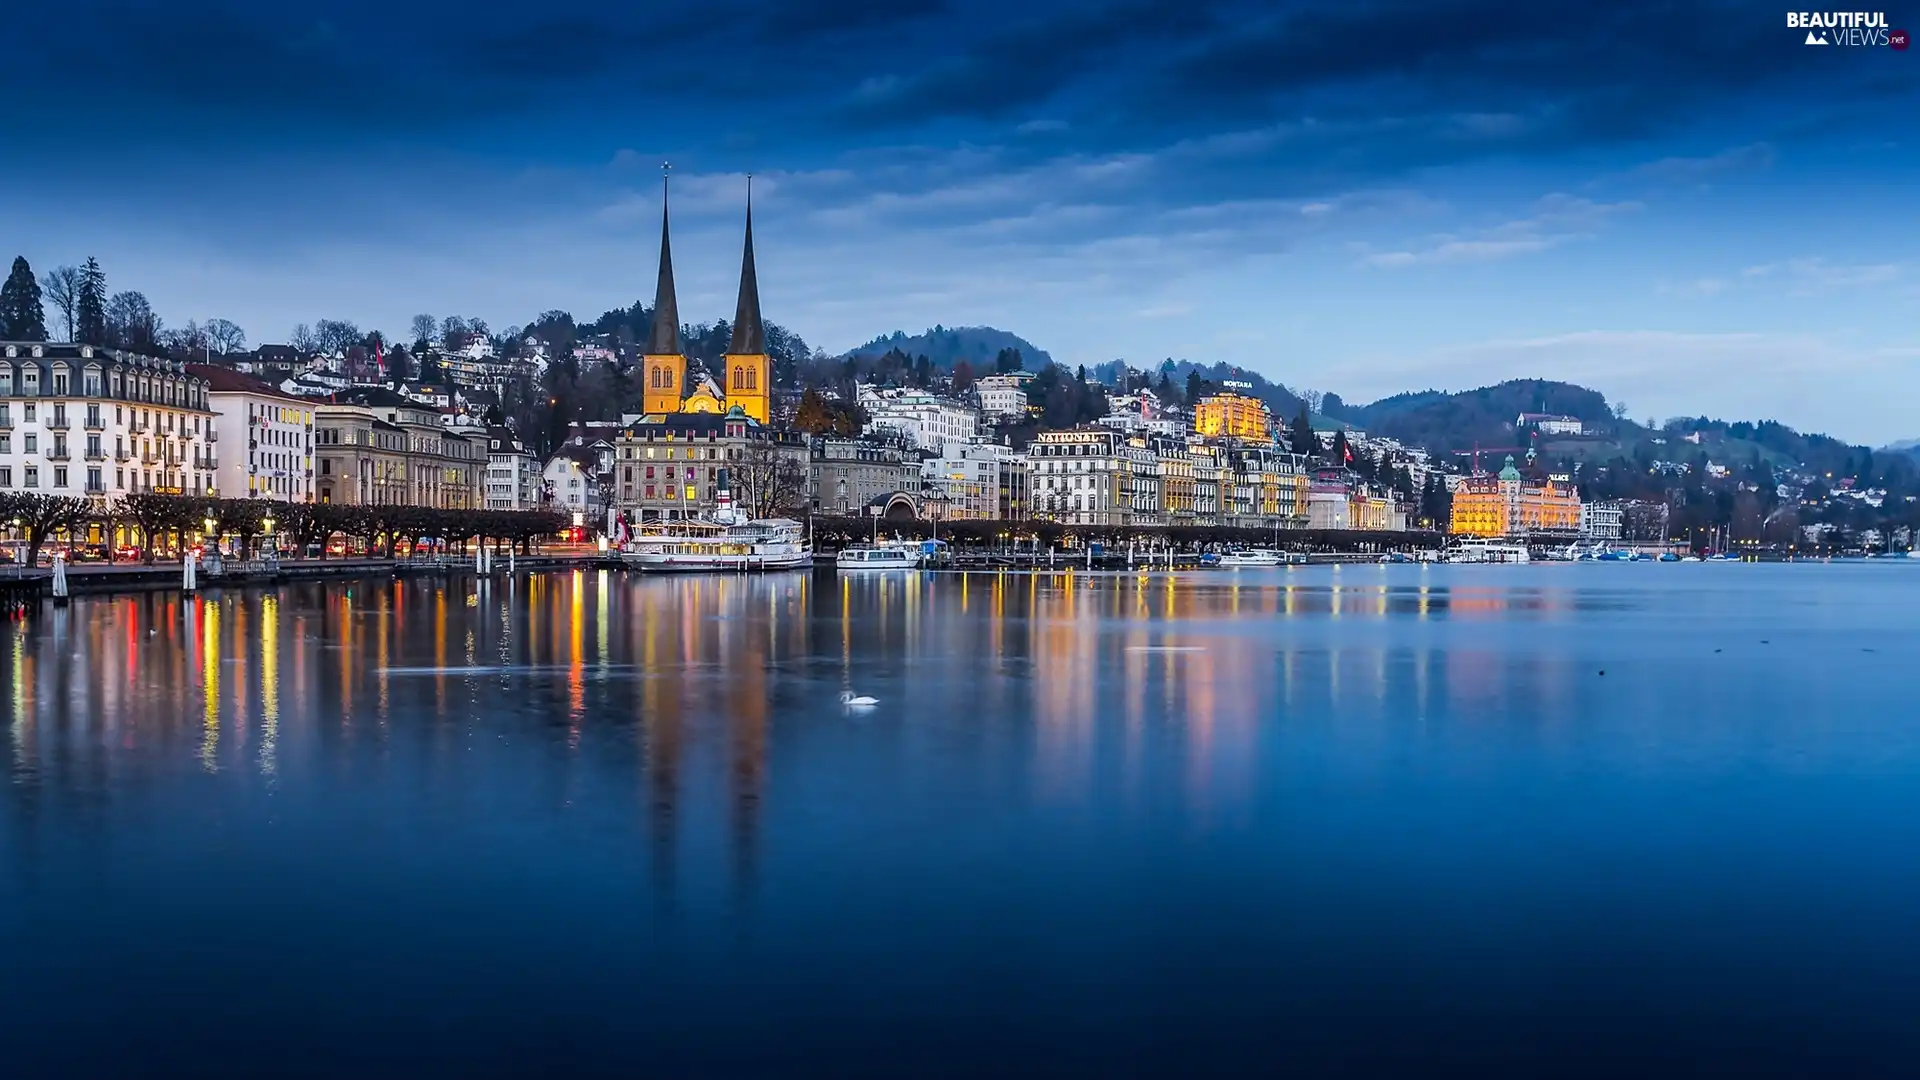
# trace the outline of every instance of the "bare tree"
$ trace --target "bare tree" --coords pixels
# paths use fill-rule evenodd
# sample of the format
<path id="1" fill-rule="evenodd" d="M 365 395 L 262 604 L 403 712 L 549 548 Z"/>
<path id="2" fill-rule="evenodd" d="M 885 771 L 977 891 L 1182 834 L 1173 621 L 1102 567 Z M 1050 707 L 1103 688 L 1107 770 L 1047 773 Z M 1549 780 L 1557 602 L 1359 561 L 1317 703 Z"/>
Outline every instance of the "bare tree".
<path id="1" fill-rule="evenodd" d="M 305 323 L 299 323 L 293 328 L 290 338 L 290 344 L 303 355 L 310 355 L 318 350 L 318 339 L 311 327 Z"/>
<path id="2" fill-rule="evenodd" d="M 180 358 L 192 358 L 203 354 L 210 346 L 207 328 L 190 319 L 184 327 L 165 330 L 158 335 L 159 342 L 170 354 Z"/>
<path id="3" fill-rule="evenodd" d="M 203 328 L 212 348 L 222 353 L 231 353 L 243 350 L 246 346 L 246 334 L 237 324 L 225 319 L 216 318 L 208 321 Z"/>
<path id="4" fill-rule="evenodd" d="M 803 514 L 807 502 L 805 469 L 799 456 L 803 451 L 777 445 L 770 436 L 753 440 L 738 459 L 730 463 L 730 479 L 736 504 L 754 519 Z"/>
<path id="5" fill-rule="evenodd" d="M 448 316 L 441 323 L 442 347 L 450 352 L 464 347 L 468 330 L 466 322 L 460 316 Z"/>
<path id="6" fill-rule="evenodd" d="M 352 346 L 360 343 L 362 335 L 358 327 L 350 321 L 342 320 L 322 319 L 316 324 L 314 332 L 319 351 L 329 355 L 335 355 Z"/>
<path id="7" fill-rule="evenodd" d="M 41 283 L 43 292 L 59 313 L 62 321 L 64 340 L 72 341 L 76 332 L 76 315 L 79 302 L 83 272 L 76 266 L 64 265 L 42 274 Z"/>
<path id="8" fill-rule="evenodd" d="M 467 330 L 470 335 L 477 338 L 488 338 L 490 334 L 489 324 L 485 320 L 478 318 L 472 318 L 467 321 Z"/>
<path id="9" fill-rule="evenodd" d="M 104 307 L 109 340 L 120 347 L 138 349 L 158 345 L 162 324 L 144 294 L 133 290 L 125 290 L 113 295 Z"/>
<path id="10" fill-rule="evenodd" d="M 413 341 L 417 343 L 423 342 L 431 343 L 437 333 L 438 323 L 435 317 L 429 314 L 422 313 L 413 316 L 410 326 Z"/>
<path id="11" fill-rule="evenodd" d="M 1614 417 L 1618 420 L 1626 420 L 1628 413 L 1628 405 L 1623 401 L 1617 401 L 1611 404 L 1611 410 Z"/>

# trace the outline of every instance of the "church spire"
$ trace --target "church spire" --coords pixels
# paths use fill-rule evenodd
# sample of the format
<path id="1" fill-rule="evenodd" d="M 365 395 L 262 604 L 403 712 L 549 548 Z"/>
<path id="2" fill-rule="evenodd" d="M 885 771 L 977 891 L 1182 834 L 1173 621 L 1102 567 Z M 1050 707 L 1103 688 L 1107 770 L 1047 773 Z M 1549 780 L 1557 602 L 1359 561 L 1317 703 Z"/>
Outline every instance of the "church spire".
<path id="1" fill-rule="evenodd" d="M 751 175 L 749 174 L 744 250 L 739 292 L 729 351 L 729 355 L 761 355 L 766 353 L 765 333 L 760 307 L 754 258 L 751 215 Z"/>
<path id="2" fill-rule="evenodd" d="M 667 196 L 667 172 L 671 165 L 663 165 L 663 211 L 659 269 L 652 323 L 645 355 L 681 355 L 681 348 L 678 330 L 677 305 L 671 261 Z"/>

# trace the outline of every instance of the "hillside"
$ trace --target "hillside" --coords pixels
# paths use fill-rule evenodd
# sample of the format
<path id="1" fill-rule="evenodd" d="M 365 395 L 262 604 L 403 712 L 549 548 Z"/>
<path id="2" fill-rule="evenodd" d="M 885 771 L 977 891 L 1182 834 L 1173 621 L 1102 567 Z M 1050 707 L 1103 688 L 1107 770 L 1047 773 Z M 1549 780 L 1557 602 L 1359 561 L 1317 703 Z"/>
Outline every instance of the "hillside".
<path id="1" fill-rule="evenodd" d="M 1026 370 L 1039 371 L 1053 362 L 1050 355 L 1017 334 L 991 327 L 946 327 L 937 325 L 921 334 L 908 335 L 901 331 L 879 336 L 861 346 L 840 355 L 842 359 L 855 356 L 876 357 L 896 349 L 910 357 L 926 356 L 935 368 L 947 372 L 962 358 L 977 371 L 991 371 L 1002 349 L 1020 350 Z"/>
<path id="2" fill-rule="evenodd" d="M 1348 405 L 1330 393 L 1321 405 L 1327 417 L 1401 442 L 1439 452 L 1521 445 L 1514 431 L 1514 420 L 1523 412 L 1546 412 L 1576 417 L 1592 428 L 1611 433 L 1619 425 L 1603 393 L 1571 384 L 1541 380 L 1514 380 L 1487 387 L 1451 394 L 1431 390 L 1399 394 L 1362 406 Z"/>

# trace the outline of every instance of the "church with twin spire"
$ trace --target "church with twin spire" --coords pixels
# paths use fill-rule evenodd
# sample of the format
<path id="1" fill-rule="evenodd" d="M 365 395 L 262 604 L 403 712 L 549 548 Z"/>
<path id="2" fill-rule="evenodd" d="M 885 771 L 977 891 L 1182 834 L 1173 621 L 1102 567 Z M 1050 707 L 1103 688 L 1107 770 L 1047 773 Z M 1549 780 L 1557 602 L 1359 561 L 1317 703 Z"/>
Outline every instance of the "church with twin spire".
<path id="1" fill-rule="evenodd" d="M 762 425 L 771 418 L 772 370 L 760 308 L 754 257 L 750 193 L 747 207 L 743 257 L 737 305 L 729 345 L 717 378 L 700 379 L 688 386 L 688 358 L 683 354 L 671 257 L 669 214 L 665 204 L 663 183 L 663 209 L 658 278 L 652 324 L 642 362 L 642 410 L 649 418 L 676 414 L 725 414 L 736 408 Z"/>

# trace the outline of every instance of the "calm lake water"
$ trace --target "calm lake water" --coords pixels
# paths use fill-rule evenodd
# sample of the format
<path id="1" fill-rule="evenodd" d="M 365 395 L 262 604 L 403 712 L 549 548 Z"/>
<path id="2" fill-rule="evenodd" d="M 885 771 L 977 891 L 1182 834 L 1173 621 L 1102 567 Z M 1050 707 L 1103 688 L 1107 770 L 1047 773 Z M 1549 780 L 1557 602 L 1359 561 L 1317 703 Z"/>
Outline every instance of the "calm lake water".
<path id="1" fill-rule="evenodd" d="M 1348 1075 L 1474 1067 L 1499 1075 L 1895 1075 L 1920 1051 L 1920 726 L 1915 706 L 1920 566 L 1321 567 L 1157 577 L 969 576 L 643 580 L 589 571 L 483 584 L 372 581 L 241 592 L 89 599 L 0 628 L 6 782 L 0 800 L 0 1071 L 8 1076 L 413 1075 Z M 842 709 L 843 688 L 880 699 L 868 712 Z"/>

